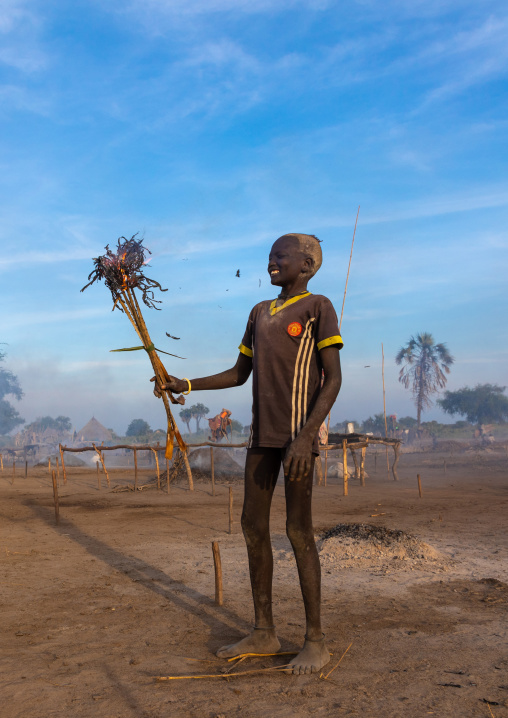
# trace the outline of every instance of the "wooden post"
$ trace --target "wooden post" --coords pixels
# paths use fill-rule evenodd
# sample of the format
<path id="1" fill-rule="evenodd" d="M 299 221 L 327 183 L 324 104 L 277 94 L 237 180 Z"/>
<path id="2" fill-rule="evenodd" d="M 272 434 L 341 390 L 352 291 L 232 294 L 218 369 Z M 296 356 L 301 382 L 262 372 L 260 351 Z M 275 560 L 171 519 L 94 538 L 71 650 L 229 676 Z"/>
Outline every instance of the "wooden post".
<path id="1" fill-rule="evenodd" d="M 97 452 L 100 458 L 103 470 L 105 474 L 108 487 L 110 486 L 109 474 L 108 474 L 105 463 L 103 452 L 99 451 Z"/>
<path id="2" fill-rule="evenodd" d="M 359 214 L 360 206 L 358 206 L 357 214 L 355 222 L 354 232 L 353 235 L 351 248 L 349 261 L 347 274 L 344 293 L 340 319 L 339 326 L 339 333 L 340 333 L 342 321 L 344 310 L 346 296 L 352 257 L 354 245 L 356 231 L 358 218 Z"/>
<path id="3" fill-rule="evenodd" d="M 384 369 L 384 353 L 383 342 L 382 345 L 382 375 L 383 397 L 384 418 L 385 430 L 385 436 L 386 438 L 388 433 L 387 429 L 386 408 L 385 390 Z M 389 473 L 389 469 L 388 446 L 386 446 L 386 455 L 387 469 L 387 473 Z"/>
<path id="4" fill-rule="evenodd" d="M 366 447 L 362 447 L 361 452 L 360 473 L 360 478 L 361 486 L 364 487 L 365 485 L 365 460 L 367 447 L 365 446 Z"/>
<path id="5" fill-rule="evenodd" d="M 169 466 L 169 461 L 166 457 L 166 472 L 167 490 L 168 495 L 170 492 L 170 485 Z"/>
<path id="6" fill-rule="evenodd" d="M 3 461 L 3 456 L 4 455 L 0 454 L 0 467 L 3 473 L 4 468 Z"/>
<path id="7" fill-rule="evenodd" d="M 215 603 L 219 606 L 223 606 L 223 590 L 222 571 L 220 551 L 218 542 L 214 541 L 212 543 L 212 550 L 214 563 L 215 579 Z"/>
<path id="8" fill-rule="evenodd" d="M 357 455 L 356 457 L 356 452 L 351 446 L 350 450 L 351 454 L 352 455 L 355 468 L 355 479 L 359 479 L 360 477 L 360 468 L 358 462 Z"/>
<path id="9" fill-rule="evenodd" d="M 59 504 L 58 487 L 57 482 L 56 473 L 53 469 L 52 473 L 53 495 L 54 495 L 55 517 L 57 527 L 59 524 Z"/>
<path id="10" fill-rule="evenodd" d="M 55 457 L 56 461 L 56 465 L 57 481 L 59 484 L 60 477 L 60 473 L 58 457 L 57 456 Z"/>
<path id="11" fill-rule="evenodd" d="M 233 530 L 233 490 L 231 486 L 229 488 L 229 534 L 232 534 Z"/>
<path id="12" fill-rule="evenodd" d="M 96 461 L 96 468 L 97 476 L 98 490 L 100 490 L 101 489 L 100 480 L 99 461 Z"/>
<path id="13" fill-rule="evenodd" d="M 214 458 L 213 447 L 210 447 L 210 451 L 211 471 L 212 495 L 213 496 L 215 496 L 215 485 L 214 464 Z M 223 604 L 218 604 L 221 605 Z"/>
<path id="14" fill-rule="evenodd" d="M 138 485 L 138 475 L 137 456 L 137 452 L 136 448 L 133 448 L 134 465 L 135 471 L 135 478 L 134 487 L 135 491 L 137 491 Z"/>
<path id="15" fill-rule="evenodd" d="M 157 449 L 152 449 L 155 458 L 157 474 L 157 489 L 160 490 L 160 475 L 159 462 Z"/>
<path id="16" fill-rule="evenodd" d="M 347 273 L 344 292 L 340 318 L 339 325 L 339 335 L 341 332 L 341 328 L 344 311 L 346 297 L 351 264 L 354 245 L 357 226 L 358 218 L 359 217 L 360 205 L 358 207 L 353 234 L 350 254 Z M 325 468 L 324 485 L 327 486 L 327 452 L 325 452 Z M 328 436 L 330 424 L 331 414 L 331 408 L 328 415 L 327 428 L 327 436 Z M 327 440 L 328 443 L 328 437 Z"/>
<path id="17" fill-rule="evenodd" d="M 61 443 L 59 446 L 62 468 L 64 485 L 66 485 L 67 481 L 67 477 L 65 464 L 64 459 L 64 454 L 63 449 Z"/>
<path id="18" fill-rule="evenodd" d="M 417 474 L 418 489 L 419 493 L 419 497 L 421 500 L 422 496 L 422 490 L 420 474 Z"/>
<path id="19" fill-rule="evenodd" d="M 189 485 L 189 489 L 190 491 L 194 491 L 193 479 L 190 464 L 188 459 L 188 455 L 187 450 L 186 450 L 182 452 L 187 474 Z"/>
<path id="20" fill-rule="evenodd" d="M 323 471 L 321 455 L 320 454 L 316 457 L 315 461 L 316 473 L 316 483 L 319 487 L 320 486 L 322 485 L 323 477 Z"/>
<path id="21" fill-rule="evenodd" d="M 25 460 L 25 479 L 27 478 L 28 474 L 28 460 Z"/>
<path id="22" fill-rule="evenodd" d="M 108 487 L 110 486 L 110 482 L 108 473 L 105 465 L 105 461 L 103 455 L 103 453 L 97 448 L 96 444 L 92 442 L 92 445 L 98 456 L 100 460 L 102 467 L 103 470 L 106 477 Z M 98 463 L 97 461 L 97 472 L 99 472 L 99 468 Z"/>
<path id="23" fill-rule="evenodd" d="M 49 456 L 48 461 L 48 471 L 51 475 L 51 459 Z"/>
<path id="24" fill-rule="evenodd" d="M 398 480 L 397 468 L 400 456 L 401 445 L 402 444 L 398 443 L 393 445 L 394 453 L 395 456 L 394 461 L 392 468 L 392 470 L 393 476 L 395 481 L 399 481 Z"/>
<path id="25" fill-rule="evenodd" d="M 347 440 L 343 440 L 342 444 L 343 446 L 343 495 L 346 496 L 348 495 L 348 481 L 347 458 Z"/>

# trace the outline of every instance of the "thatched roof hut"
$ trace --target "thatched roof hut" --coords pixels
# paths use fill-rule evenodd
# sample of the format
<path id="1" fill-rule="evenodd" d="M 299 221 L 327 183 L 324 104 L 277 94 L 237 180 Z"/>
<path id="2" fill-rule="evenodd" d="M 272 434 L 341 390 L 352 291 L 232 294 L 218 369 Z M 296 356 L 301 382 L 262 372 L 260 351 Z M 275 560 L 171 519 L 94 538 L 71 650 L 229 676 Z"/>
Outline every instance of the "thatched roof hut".
<path id="1" fill-rule="evenodd" d="M 102 442 L 111 441 L 113 438 L 111 431 L 105 427 L 93 416 L 90 421 L 80 430 L 76 432 L 76 440 L 84 442 Z"/>

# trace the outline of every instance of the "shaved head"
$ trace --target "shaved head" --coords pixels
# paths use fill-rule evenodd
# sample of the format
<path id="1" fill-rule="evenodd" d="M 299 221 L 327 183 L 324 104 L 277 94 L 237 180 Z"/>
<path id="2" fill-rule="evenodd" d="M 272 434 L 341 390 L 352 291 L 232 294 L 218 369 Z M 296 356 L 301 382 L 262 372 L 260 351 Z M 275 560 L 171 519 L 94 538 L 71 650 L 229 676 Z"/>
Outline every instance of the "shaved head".
<path id="1" fill-rule="evenodd" d="M 294 240 L 298 245 L 299 248 L 302 253 L 313 260 L 313 270 L 311 276 L 315 275 L 321 266 L 322 262 L 322 252 L 319 239 L 315 235 L 311 235 L 298 233 L 288 233 L 279 238 L 280 239 L 286 238 Z"/>

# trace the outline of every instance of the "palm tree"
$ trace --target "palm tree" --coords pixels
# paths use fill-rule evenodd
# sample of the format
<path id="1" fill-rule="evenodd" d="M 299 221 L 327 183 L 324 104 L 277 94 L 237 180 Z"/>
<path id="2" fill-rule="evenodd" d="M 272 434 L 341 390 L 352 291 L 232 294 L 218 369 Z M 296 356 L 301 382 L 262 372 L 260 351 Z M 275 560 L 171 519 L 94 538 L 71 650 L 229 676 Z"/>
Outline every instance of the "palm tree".
<path id="1" fill-rule="evenodd" d="M 403 364 L 399 374 L 399 381 L 407 388 L 411 388 L 417 411 L 417 424 L 420 428 L 422 410 L 432 406 L 431 395 L 444 388 L 447 382 L 446 374 L 450 372 L 450 366 L 455 362 L 444 343 L 435 344 L 432 335 L 428 333 L 420 333 L 410 339 L 407 345 L 400 349 L 395 359 L 397 365 Z"/>
<path id="2" fill-rule="evenodd" d="M 199 424 L 200 420 L 206 416 L 210 411 L 208 407 L 201 403 L 198 403 L 188 408 L 196 422 L 196 432 L 199 432 L 200 427 Z"/>
<path id="3" fill-rule="evenodd" d="M 184 421 L 187 427 L 188 433 L 190 434 L 192 433 L 190 427 L 190 422 L 193 417 L 193 413 L 192 412 L 189 408 L 184 408 L 186 409 L 182 409 L 179 413 L 180 418 Z"/>

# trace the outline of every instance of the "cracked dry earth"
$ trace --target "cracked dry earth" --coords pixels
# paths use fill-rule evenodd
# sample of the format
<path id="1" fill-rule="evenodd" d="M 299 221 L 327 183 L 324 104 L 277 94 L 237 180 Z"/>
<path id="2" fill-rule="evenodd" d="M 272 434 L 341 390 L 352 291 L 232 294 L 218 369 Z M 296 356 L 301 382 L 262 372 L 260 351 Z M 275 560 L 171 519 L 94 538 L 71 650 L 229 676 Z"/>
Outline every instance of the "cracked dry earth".
<path id="1" fill-rule="evenodd" d="M 60 485 L 60 525 L 56 528 L 50 480 L 45 469 L 31 469 L 26 479 L 18 474 L 12 484 L 10 467 L 0 473 L 1 709 L 2 718 L 189 716 L 193 718 L 336 716 L 387 718 L 454 717 L 508 717 L 508 643 L 507 639 L 508 567 L 507 513 L 508 486 L 506 449 L 478 454 L 410 454 L 402 455 L 397 483 L 368 454 L 366 487 L 351 479 L 347 498 L 336 479 L 314 490 L 314 519 L 323 568 L 323 619 L 332 659 L 325 672 L 330 672 L 350 645 L 339 666 L 326 678 L 269 672 L 234 677 L 157 682 L 154 677 L 217 674 L 232 667 L 214 656 L 215 649 L 250 630 L 252 615 L 246 556 L 239 524 L 242 481 L 233 481 L 235 525 L 228 535 L 228 486 L 219 483 L 212 498 L 209 484 L 198 481 L 192 494 L 183 482 L 166 492 L 112 493 L 103 485 L 99 492 L 94 472 L 72 467 L 67 486 Z M 274 588 L 275 614 L 283 651 L 297 651 L 304 633 L 304 618 L 295 565 L 284 531 L 283 486 L 278 486 L 274 497 L 272 527 L 275 565 Z M 211 541 L 219 540 L 224 573 L 224 606 L 215 606 Z M 234 672 L 283 665 L 284 657 L 247 658 Z M 112 486 L 132 483 L 132 470 L 112 470 Z M 418 497 L 416 473 L 422 476 L 423 498 Z"/>

